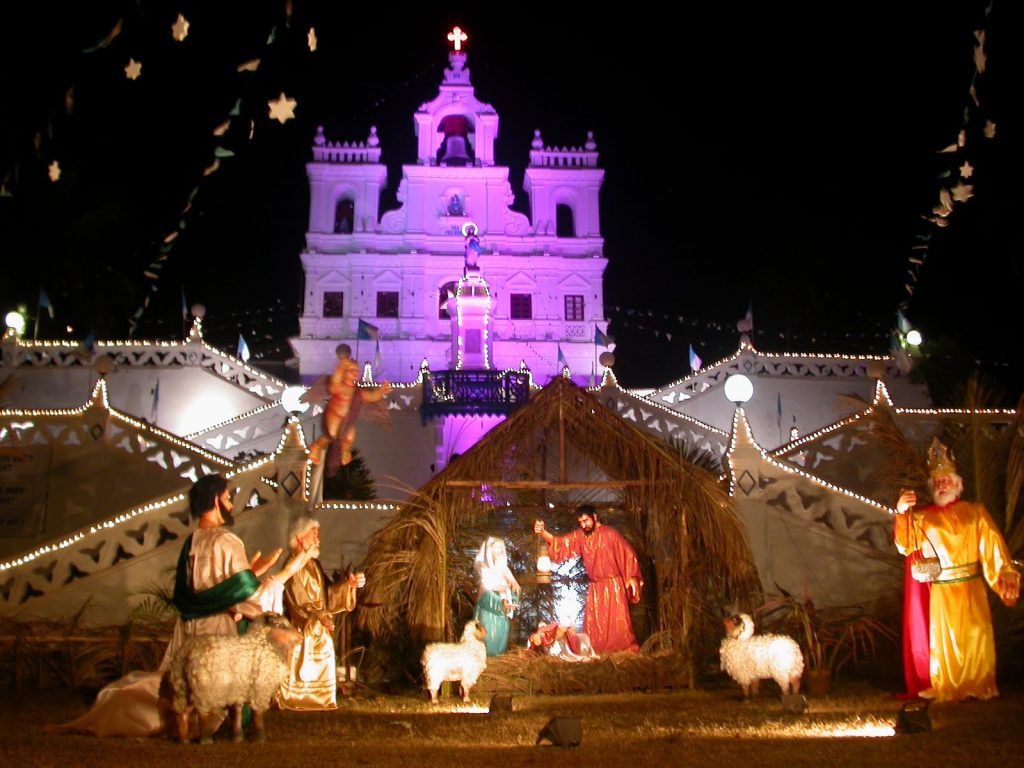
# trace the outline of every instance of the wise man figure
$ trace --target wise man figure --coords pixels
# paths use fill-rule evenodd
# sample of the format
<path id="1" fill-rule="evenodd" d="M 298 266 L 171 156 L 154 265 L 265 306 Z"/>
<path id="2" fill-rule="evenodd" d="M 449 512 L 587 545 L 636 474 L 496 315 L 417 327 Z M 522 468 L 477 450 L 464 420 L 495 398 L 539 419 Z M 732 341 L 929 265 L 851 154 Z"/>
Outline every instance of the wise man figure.
<path id="1" fill-rule="evenodd" d="M 894 534 L 897 547 L 902 554 L 909 554 L 920 548 L 923 558 L 936 557 L 941 570 L 931 584 L 929 603 L 929 674 L 931 687 L 917 693 L 923 698 L 939 701 L 959 701 L 969 698 L 988 699 L 998 695 L 996 684 L 996 656 L 991 614 L 985 588 L 986 582 L 1009 608 L 1014 606 L 1019 598 L 1021 574 L 1015 569 L 1008 545 L 983 504 L 960 500 L 963 484 L 949 448 L 934 438 L 928 450 L 929 487 L 935 503 L 915 512 L 916 494 L 912 491 L 904 491 L 898 499 Z"/>
<path id="2" fill-rule="evenodd" d="M 336 697 L 337 670 L 333 637 L 336 614 L 355 609 L 358 589 L 365 585 L 365 574 L 354 573 L 335 582 L 328 578 L 319 560 L 320 540 L 320 522 L 311 516 L 301 516 L 292 523 L 289 544 L 293 558 L 308 557 L 306 564 L 285 586 L 284 601 L 286 615 L 302 636 L 302 642 L 291 655 L 289 679 L 278 689 L 277 702 L 282 709 L 303 710 L 328 710 L 337 708 Z"/>

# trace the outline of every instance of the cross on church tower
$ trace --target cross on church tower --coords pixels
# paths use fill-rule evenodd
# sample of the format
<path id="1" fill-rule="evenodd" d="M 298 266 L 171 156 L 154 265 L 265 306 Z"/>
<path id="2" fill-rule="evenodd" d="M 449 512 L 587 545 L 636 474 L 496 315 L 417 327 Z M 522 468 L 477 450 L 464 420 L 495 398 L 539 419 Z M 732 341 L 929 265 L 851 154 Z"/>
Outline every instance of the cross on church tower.
<path id="1" fill-rule="evenodd" d="M 451 32 L 447 36 L 447 40 L 454 43 L 454 51 L 460 51 L 462 43 L 469 39 L 468 37 L 459 26 L 455 26 Z"/>

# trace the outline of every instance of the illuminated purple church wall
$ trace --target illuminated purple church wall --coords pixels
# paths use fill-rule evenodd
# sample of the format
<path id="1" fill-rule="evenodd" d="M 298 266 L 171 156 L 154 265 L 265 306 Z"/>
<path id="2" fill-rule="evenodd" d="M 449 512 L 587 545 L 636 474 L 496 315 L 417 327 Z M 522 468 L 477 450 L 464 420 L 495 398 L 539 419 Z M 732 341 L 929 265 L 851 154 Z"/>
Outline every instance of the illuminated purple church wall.
<path id="1" fill-rule="evenodd" d="M 601 376 L 594 331 L 606 331 L 603 302 L 604 242 L 600 229 L 599 194 L 604 175 L 592 134 L 580 148 L 547 148 L 538 130 L 531 144 L 523 188 L 530 200 L 529 217 L 511 209 L 514 198 L 507 166 L 495 164 L 494 147 L 500 120 L 493 106 L 476 99 L 464 50 L 452 50 L 437 97 L 412 115 L 417 144 L 416 162 L 403 165 L 396 210 L 379 211 L 379 199 L 388 178 L 375 128 L 364 141 L 336 143 L 321 128 L 314 139 L 313 160 L 307 166 L 311 198 L 306 248 L 301 255 L 306 281 L 299 336 L 291 340 L 304 382 L 333 370 L 337 344 L 347 342 L 364 362 L 375 355 L 376 343 L 357 338 L 360 319 L 378 328 L 380 357 L 374 378 L 406 383 L 417 380 L 424 360 L 432 371 L 486 368 L 498 371 L 526 366 L 541 385 L 560 372 L 560 354 L 579 384 Z M 472 286 L 467 268 L 465 231 L 475 226 L 480 244 L 479 266 Z M 461 332 L 451 310 L 462 289 L 467 313 Z M 460 349 L 467 355 L 468 343 L 479 351 L 459 364 Z M 483 293 L 489 294 L 483 317 Z"/>

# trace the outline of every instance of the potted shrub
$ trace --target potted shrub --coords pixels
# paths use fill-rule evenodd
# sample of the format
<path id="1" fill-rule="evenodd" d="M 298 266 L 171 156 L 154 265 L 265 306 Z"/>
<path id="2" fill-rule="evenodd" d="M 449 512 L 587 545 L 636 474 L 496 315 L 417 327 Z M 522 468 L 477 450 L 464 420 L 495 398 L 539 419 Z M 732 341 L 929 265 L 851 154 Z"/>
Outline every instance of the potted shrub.
<path id="1" fill-rule="evenodd" d="M 880 639 L 895 641 L 897 636 L 895 631 L 877 619 L 865 613 L 862 606 L 855 606 L 817 610 L 810 599 L 800 600 L 787 594 L 782 599 L 765 605 L 766 614 L 782 609 L 786 612 L 782 619 L 800 645 L 804 655 L 806 688 L 813 697 L 828 694 L 831 678 L 848 664 L 856 665 L 876 655 Z"/>

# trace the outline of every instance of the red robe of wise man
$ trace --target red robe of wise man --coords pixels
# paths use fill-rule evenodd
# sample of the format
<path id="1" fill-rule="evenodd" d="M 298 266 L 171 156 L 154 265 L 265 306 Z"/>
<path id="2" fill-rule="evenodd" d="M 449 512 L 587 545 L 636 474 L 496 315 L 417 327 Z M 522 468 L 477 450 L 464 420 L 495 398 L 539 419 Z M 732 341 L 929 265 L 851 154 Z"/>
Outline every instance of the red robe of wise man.
<path id="1" fill-rule="evenodd" d="M 912 564 L 923 557 L 920 549 L 909 553 L 905 559 L 903 616 L 902 623 L 903 658 L 906 689 L 906 698 L 915 698 L 919 692 L 931 688 L 929 665 L 930 658 L 929 641 L 929 605 L 931 584 L 916 581 L 912 576 Z"/>
<path id="2" fill-rule="evenodd" d="M 633 632 L 629 610 L 629 602 L 638 602 L 643 584 L 640 566 L 635 552 L 622 535 L 606 525 L 598 525 L 589 537 L 579 528 L 564 536 L 555 537 L 550 547 L 550 558 L 558 564 L 576 556 L 582 557 L 589 581 L 584 617 L 584 632 L 589 635 L 593 649 L 598 653 L 621 651 L 637 652 L 639 648 Z M 628 579 L 636 579 L 640 588 L 635 596 L 630 596 L 625 588 Z"/>

